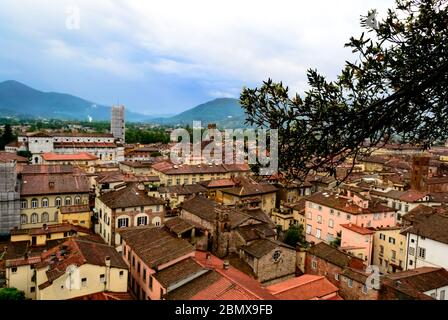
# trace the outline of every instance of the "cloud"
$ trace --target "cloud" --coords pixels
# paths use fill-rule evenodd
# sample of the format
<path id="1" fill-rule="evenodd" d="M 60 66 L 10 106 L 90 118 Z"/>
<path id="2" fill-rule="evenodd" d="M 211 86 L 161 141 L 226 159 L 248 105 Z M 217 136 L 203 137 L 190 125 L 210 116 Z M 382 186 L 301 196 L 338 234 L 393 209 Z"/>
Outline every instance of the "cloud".
<path id="1" fill-rule="evenodd" d="M 345 60 L 356 58 L 343 46 L 351 36 L 360 34 L 359 17 L 373 7 L 384 14 L 387 8 L 393 5 L 394 0 L 380 0 L 376 1 L 358 0 L 333 1 L 329 0 L 313 1 L 280 0 L 275 2 L 266 0 L 252 1 L 231 0 L 221 1 L 199 0 L 190 1 L 180 0 L 152 1 L 130 0 L 126 1 L 112 0 L 61 0 L 56 2 L 48 0 L 3 0 L 0 16 L 0 35 L 8 35 L 8 46 L 16 39 L 23 44 L 10 46 L 18 51 L 13 53 L 28 69 L 34 63 L 45 69 L 45 64 L 64 65 L 80 75 L 94 72 L 104 85 L 85 87 L 82 91 L 93 90 L 102 91 L 105 97 L 112 80 L 116 87 L 121 87 L 126 98 L 135 99 L 135 87 L 152 86 L 158 95 L 154 100 L 166 101 L 162 94 L 176 96 L 178 101 L 186 100 L 185 104 L 209 97 L 236 97 L 242 86 L 254 86 L 269 78 L 286 83 L 294 91 L 306 90 L 306 69 L 315 68 L 332 78 L 336 76 Z M 67 9 L 72 6 L 79 8 L 79 29 L 66 29 Z M 52 69 L 54 79 L 63 78 L 65 70 Z M 141 93 L 140 106 L 146 106 L 148 97 Z M 5 67 L 3 63 L 0 56 L 0 67 Z"/>

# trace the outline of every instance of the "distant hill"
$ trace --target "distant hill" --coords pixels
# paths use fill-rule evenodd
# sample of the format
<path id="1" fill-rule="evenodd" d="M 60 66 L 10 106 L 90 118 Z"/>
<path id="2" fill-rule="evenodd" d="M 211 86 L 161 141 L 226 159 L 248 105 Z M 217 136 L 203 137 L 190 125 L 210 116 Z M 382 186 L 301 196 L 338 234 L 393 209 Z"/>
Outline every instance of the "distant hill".
<path id="1" fill-rule="evenodd" d="M 68 94 L 53 92 L 44 92 L 37 90 L 19 82 L 13 80 L 9 80 L 0 83 L 0 117 L 11 117 L 45 119 L 78 120 L 88 120 L 89 116 L 94 120 L 110 120 L 110 106 L 100 105 L 90 101 Z M 137 122 L 149 122 L 157 124 L 176 125 L 192 125 L 193 121 L 201 121 L 204 127 L 209 123 L 216 123 L 218 126 L 226 128 L 236 128 L 244 126 L 245 115 L 237 99 L 227 98 L 219 98 L 199 105 L 174 116 L 164 117 L 159 117 L 144 115 L 130 111 L 126 108 L 126 121 Z"/>
<path id="2" fill-rule="evenodd" d="M 24 118 L 62 119 L 67 120 L 73 119 L 80 120 L 88 120 L 89 116 L 96 120 L 110 120 L 110 107 L 97 104 L 72 95 L 53 92 L 44 92 L 34 89 L 17 81 L 9 80 L 0 83 L 0 116 L 4 117 L 13 116 Z M 126 119 L 129 121 L 142 121 L 150 117 L 126 110 Z"/>
<path id="3" fill-rule="evenodd" d="M 193 121 L 201 121 L 203 126 L 205 126 L 209 123 L 215 123 L 219 126 L 229 128 L 235 128 L 244 126 L 245 115 L 243 110 L 240 105 L 239 100 L 231 98 L 218 98 L 199 105 L 172 117 L 152 119 L 152 122 L 175 125 L 188 125 L 192 126 Z"/>

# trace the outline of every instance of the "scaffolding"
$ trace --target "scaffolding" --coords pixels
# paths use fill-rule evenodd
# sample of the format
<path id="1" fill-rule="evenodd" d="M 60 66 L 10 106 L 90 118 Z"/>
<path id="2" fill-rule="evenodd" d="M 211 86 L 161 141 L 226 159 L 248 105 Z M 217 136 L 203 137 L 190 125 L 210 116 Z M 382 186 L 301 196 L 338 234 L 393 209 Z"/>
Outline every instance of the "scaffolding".
<path id="1" fill-rule="evenodd" d="M 5 235 L 10 233 L 10 230 L 16 227 L 20 227 L 20 194 L 18 181 L 16 173 L 16 162 L 0 162 L 0 235 Z"/>

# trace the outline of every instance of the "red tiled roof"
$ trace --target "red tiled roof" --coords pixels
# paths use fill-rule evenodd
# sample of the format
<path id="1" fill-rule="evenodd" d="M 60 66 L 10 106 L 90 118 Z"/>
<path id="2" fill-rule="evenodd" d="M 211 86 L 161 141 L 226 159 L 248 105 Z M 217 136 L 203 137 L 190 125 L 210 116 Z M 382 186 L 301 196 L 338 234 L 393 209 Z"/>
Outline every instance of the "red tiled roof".
<path id="1" fill-rule="evenodd" d="M 347 229 L 359 234 L 365 235 L 374 234 L 374 231 L 354 224 L 341 224 L 340 226 Z"/>
<path id="2" fill-rule="evenodd" d="M 337 297 L 338 288 L 323 276 L 305 274 L 301 276 L 286 280 L 267 287 L 268 290 L 277 297 L 282 300 L 300 300 L 325 299 L 325 300 Z"/>
<path id="3" fill-rule="evenodd" d="M 74 161 L 78 160 L 83 161 L 89 161 L 96 160 L 99 158 L 94 155 L 86 152 L 80 152 L 82 153 L 70 154 L 65 154 L 47 153 L 43 153 L 42 156 L 43 160 L 48 161 Z"/>
<path id="4" fill-rule="evenodd" d="M 15 161 L 18 163 L 28 163 L 28 159 L 24 157 L 18 155 L 14 153 L 4 151 L 0 151 L 0 162 L 10 162 Z"/>
<path id="5" fill-rule="evenodd" d="M 268 289 L 263 288 L 259 282 L 241 271 L 231 266 L 227 269 L 223 269 L 223 261 L 217 257 L 212 255 L 208 261 L 206 252 L 196 251 L 195 258 L 199 263 L 205 267 L 213 268 L 217 272 L 223 276 L 229 279 L 237 285 L 244 289 L 247 292 L 258 299 L 267 300 L 275 300 L 278 299 L 267 290 Z"/>

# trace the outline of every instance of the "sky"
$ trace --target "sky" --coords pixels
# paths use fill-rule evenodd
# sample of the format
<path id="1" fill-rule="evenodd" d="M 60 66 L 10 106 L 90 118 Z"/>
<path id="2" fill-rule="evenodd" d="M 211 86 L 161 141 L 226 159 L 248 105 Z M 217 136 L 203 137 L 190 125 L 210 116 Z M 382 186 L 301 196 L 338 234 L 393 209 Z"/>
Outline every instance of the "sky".
<path id="1" fill-rule="evenodd" d="M 165 0 L 161 1 L 135 0 L 2 0 L 0 4 L 0 81 L 16 80 L 40 90 L 69 93 L 100 104 L 109 105 L 121 103 L 131 110 L 150 115 L 174 114 L 213 99 L 223 97 L 238 97 L 243 87 L 256 87 L 269 78 L 286 83 L 294 93 L 306 90 L 306 70 L 315 69 L 334 80 L 346 60 L 357 59 L 345 45 L 351 36 L 359 36 L 362 31 L 358 20 L 370 9 L 377 9 L 379 19 L 394 4 L 394 0 L 315 0 L 311 1 L 297 0 Z"/>

